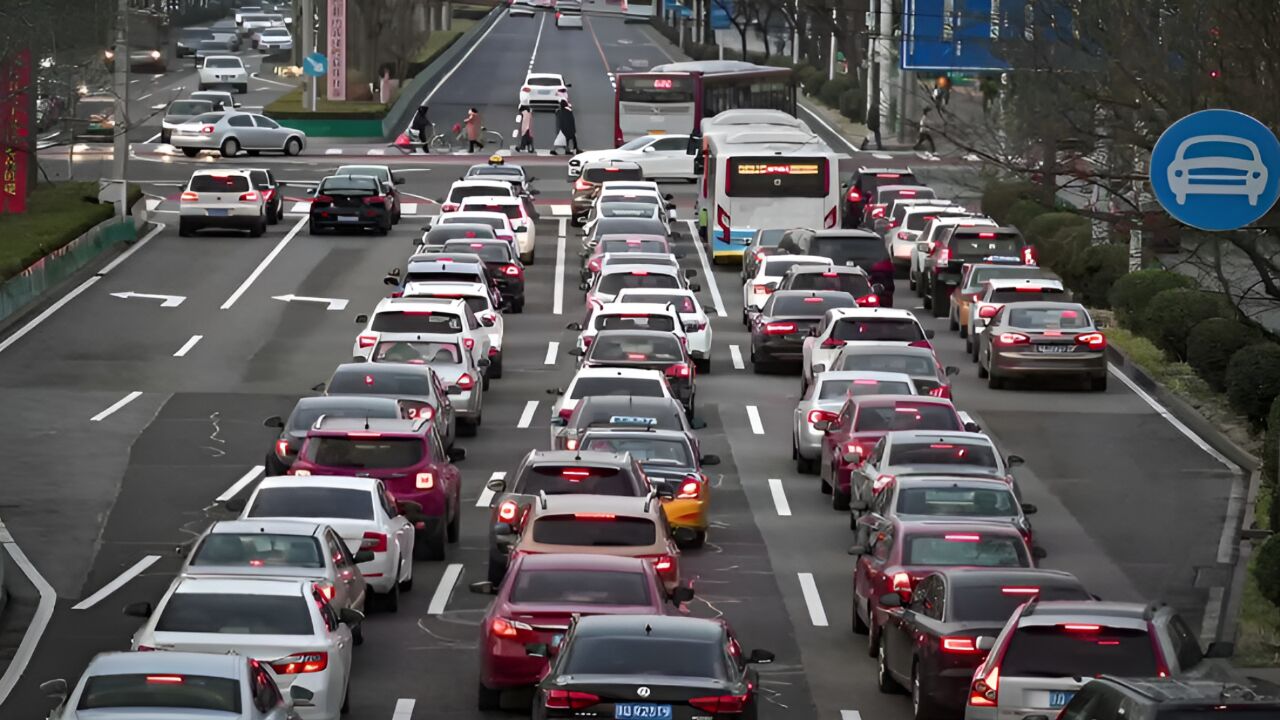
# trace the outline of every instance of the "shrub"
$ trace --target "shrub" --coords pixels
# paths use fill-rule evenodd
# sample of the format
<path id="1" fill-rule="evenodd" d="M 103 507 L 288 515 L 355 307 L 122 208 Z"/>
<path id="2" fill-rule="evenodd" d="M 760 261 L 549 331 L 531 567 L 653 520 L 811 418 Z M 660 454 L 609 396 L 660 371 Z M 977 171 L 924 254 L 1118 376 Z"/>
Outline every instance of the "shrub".
<path id="1" fill-rule="evenodd" d="M 827 81 L 825 75 L 826 74 L 818 73 L 811 76 L 807 81 L 803 83 L 802 87 L 805 93 L 813 97 L 819 97 Z"/>
<path id="2" fill-rule="evenodd" d="M 1047 212 L 1031 220 L 1025 228 L 1021 228 L 1025 237 L 1037 247 L 1052 239 L 1064 228 L 1077 227 L 1089 228 L 1089 221 L 1075 213 L 1067 212 Z"/>
<path id="3" fill-rule="evenodd" d="M 797 67 L 796 74 L 796 80 L 802 87 L 807 88 L 814 78 L 822 74 L 815 66 L 805 64 Z"/>
<path id="4" fill-rule="evenodd" d="M 824 84 L 819 94 L 819 99 L 825 104 L 832 108 L 839 108 L 840 96 L 847 91 L 853 88 L 853 84 L 847 77 L 841 76 L 837 76 Z"/>
<path id="5" fill-rule="evenodd" d="M 1007 224 L 1006 219 L 1009 211 L 1017 201 L 1036 198 L 1039 189 L 1035 185 L 1025 182 L 1002 182 L 996 181 L 987 185 L 983 192 L 981 200 L 982 212 L 1000 223 Z"/>
<path id="6" fill-rule="evenodd" d="M 1051 239 L 1037 246 L 1038 260 L 1039 264 L 1057 274 L 1068 287 L 1074 287 L 1078 284 L 1071 272 L 1073 260 L 1077 254 L 1090 244 L 1090 239 L 1088 227 L 1067 227 L 1062 229 Z"/>
<path id="7" fill-rule="evenodd" d="M 1275 494 L 1274 490 L 1277 486 L 1278 477 L 1280 477 L 1280 468 L 1277 463 L 1280 459 L 1280 395 L 1272 402 L 1268 415 L 1266 432 L 1264 436 L 1264 445 L 1262 463 L 1263 482 L 1272 489 L 1272 508 L 1276 506 Z M 1269 526 L 1275 530 L 1278 526 L 1273 523 Z"/>
<path id="8" fill-rule="evenodd" d="M 1280 535 L 1272 535 L 1257 550 L 1253 571 L 1261 594 L 1274 605 L 1280 606 Z"/>
<path id="9" fill-rule="evenodd" d="M 839 109 L 842 115 L 851 121 L 860 122 L 865 121 L 864 96 L 857 88 L 853 88 L 841 93 L 839 101 Z"/>
<path id="10" fill-rule="evenodd" d="M 1221 392 L 1225 389 L 1225 375 L 1228 364 L 1233 354 L 1240 349 L 1260 339 L 1257 333 L 1250 327 L 1239 321 L 1223 317 L 1211 317 L 1193 326 L 1187 337 L 1186 359 L 1188 364 L 1216 391 Z"/>
<path id="11" fill-rule="evenodd" d="M 1255 424 L 1261 424 L 1280 391 L 1280 345 L 1268 342 L 1261 342 L 1244 347 L 1231 356 L 1226 373 L 1226 389 L 1229 402 L 1235 410 Z"/>
<path id="12" fill-rule="evenodd" d="M 1027 228 L 1033 220 L 1042 215 L 1051 212 L 1050 208 L 1045 207 L 1035 200 L 1023 199 L 1014 203 L 1003 220 L 995 219 L 1003 225 L 1011 225 L 1021 230 Z"/>
<path id="13" fill-rule="evenodd" d="M 1113 244 L 1093 245 L 1088 242 L 1088 229 L 1084 228 L 1084 241 L 1078 239 L 1078 234 L 1069 235 L 1079 248 L 1067 262 L 1068 271 L 1064 279 L 1070 278 L 1069 285 L 1074 292 L 1077 301 L 1091 307 L 1108 307 L 1108 294 L 1114 282 L 1127 273 L 1128 261 L 1128 246 Z"/>
<path id="14" fill-rule="evenodd" d="M 1110 301 L 1121 325 L 1139 332 L 1143 312 L 1150 300 L 1158 293 L 1168 289 L 1193 288 L 1195 284 L 1193 279 L 1177 272 L 1161 269 L 1146 269 L 1130 273 L 1116 282 L 1112 289 Z"/>
<path id="15" fill-rule="evenodd" d="M 1228 303 L 1219 295 L 1192 288 L 1175 288 L 1161 291 L 1152 297 L 1144 310 L 1140 324 L 1140 332 L 1178 360 L 1186 360 L 1188 337 L 1192 329 L 1202 321 L 1212 318 L 1225 318 L 1231 316 L 1232 310 Z"/>

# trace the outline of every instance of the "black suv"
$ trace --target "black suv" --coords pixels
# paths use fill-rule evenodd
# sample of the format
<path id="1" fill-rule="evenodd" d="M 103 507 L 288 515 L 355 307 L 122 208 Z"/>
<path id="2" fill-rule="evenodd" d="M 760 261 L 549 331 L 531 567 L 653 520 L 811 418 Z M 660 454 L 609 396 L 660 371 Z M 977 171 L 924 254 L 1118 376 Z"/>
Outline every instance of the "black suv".
<path id="1" fill-rule="evenodd" d="M 1062 710 L 1056 720 L 1273 720 L 1280 716 L 1280 689 L 1269 683 L 1257 683 L 1251 679 L 1231 680 L 1200 678 L 1124 678 L 1104 675 L 1085 685 Z"/>
<path id="2" fill-rule="evenodd" d="M 912 170 L 899 168 L 860 167 L 852 174 L 847 182 L 842 185 L 845 195 L 842 205 L 842 228 L 857 228 L 862 219 L 865 206 L 880 185 L 913 185 L 919 184 Z"/>
<path id="3" fill-rule="evenodd" d="M 935 318 L 949 315 L 950 295 L 960 282 L 963 265 L 973 263 L 999 263 L 1035 265 L 1034 252 L 1017 228 L 970 225 L 957 225 L 945 229 L 945 234 L 937 239 L 930 255 L 924 259 L 924 268 L 919 283 L 924 306 L 931 309 Z"/>
<path id="4" fill-rule="evenodd" d="M 878 304 L 883 307 L 892 307 L 894 296 L 894 269 L 884 239 L 867 230 L 856 229 L 836 230 L 815 230 L 807 228 L 796 228 L 785 232 L 778 246 L 778 254 L 810 255 L 829 258 L 834 265 L 853 267 L 858 267 L 865 271 L 871 283 L 881 287 L 876 293 Z"/>

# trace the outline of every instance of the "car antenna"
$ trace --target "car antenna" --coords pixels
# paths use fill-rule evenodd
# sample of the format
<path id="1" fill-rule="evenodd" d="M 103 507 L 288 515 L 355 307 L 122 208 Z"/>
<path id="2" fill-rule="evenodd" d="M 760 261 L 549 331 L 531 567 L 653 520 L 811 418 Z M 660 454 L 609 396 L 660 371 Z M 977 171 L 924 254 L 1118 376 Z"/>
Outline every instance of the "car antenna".
<path id="1" fill-rule="evenodd" d="M 645 627 L 645 631 L 646 635 L 650 635 L 652 631 L 652 629 L 651 625 L 647 623 Z"/>
<path id="2" fill-rule="evenodd" d="M 364 419 L 364 429 L 369 431 L 370 427 L 369 417 L 367 414 Z"/>

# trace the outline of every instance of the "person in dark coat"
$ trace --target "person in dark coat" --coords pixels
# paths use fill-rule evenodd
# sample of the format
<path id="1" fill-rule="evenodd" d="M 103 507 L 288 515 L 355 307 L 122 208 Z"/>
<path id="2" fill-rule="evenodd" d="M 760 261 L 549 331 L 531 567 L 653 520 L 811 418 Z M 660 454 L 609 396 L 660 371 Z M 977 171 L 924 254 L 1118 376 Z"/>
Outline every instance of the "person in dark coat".
<path id="1" fill-rule="evenodd" d="M 866 136 L 861 145 L 861 149 L 867 149 L 871 139 L 874 137 L 876 149 L 881 150 L 883 149 L 881 138 L 879 104 L 874 102 L 867 112 L 866 121 L 866 125 L 871 135 Z"/>
<path id="2" fill-rule="evenodd" d="M 580 148 L 576 139 L 576 122 L 572 107 L 566 100 L 561 100 L 560 106 L 556 111 L 557 132 L 564 134 L 566 154 L 576 154 L 581 152 Z"/>
<path id="3" fill-rule="evenodd" d="M 421 150 L 425 153 L 429 153 L 430 130 L 431 126 L 428 115 L 428 106 L 425 102 L 416 109 L 410 125 L 411 130 L 416 134 L 416 139 L 421 145 Z"/>

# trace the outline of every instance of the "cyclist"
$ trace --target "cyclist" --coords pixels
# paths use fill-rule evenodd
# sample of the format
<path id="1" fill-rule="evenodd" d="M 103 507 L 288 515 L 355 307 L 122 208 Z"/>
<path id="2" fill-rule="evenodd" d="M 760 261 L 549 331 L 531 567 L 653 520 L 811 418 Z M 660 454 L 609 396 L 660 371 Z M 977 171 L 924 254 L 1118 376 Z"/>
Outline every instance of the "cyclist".
<path id="1" fill-rule="evenodd" d="M 421 144 L 421 150 L 425 153 L 429 153 L 429 144 L 430 138 L 429 134 L 430 122 L 428 118 L 428 105 L 424 101 L 416 110 L 410 125 L 411 130 L 416 134 L 418 140 Z"/>

